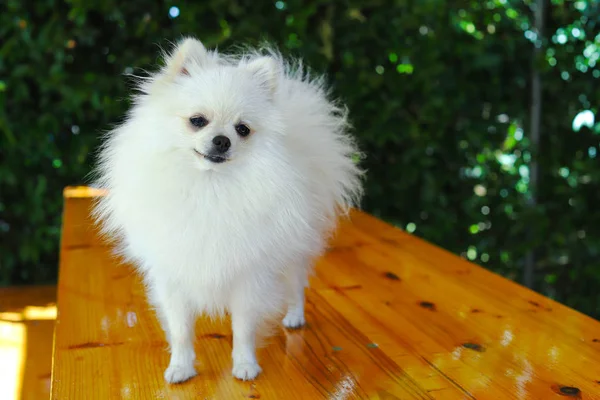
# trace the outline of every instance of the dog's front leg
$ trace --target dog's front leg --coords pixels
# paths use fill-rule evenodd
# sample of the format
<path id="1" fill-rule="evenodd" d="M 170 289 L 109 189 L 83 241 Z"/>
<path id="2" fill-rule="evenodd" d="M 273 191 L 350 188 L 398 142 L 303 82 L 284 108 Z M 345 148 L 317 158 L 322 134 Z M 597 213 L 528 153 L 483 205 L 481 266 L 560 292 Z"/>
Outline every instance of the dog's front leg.
<path id="1" fill-rule="evenodd" d="M 157 309 L 158 316 L 165 333 L 171 352 L 170 363 L 164 374 L 165 380 L 169 383 L 177 383 L 185 381 L 189 379 L 197 374 L 194 365 L 195 361 L 194 340 L 194 329 L 195 315 L 187 300 L 183 296 L 180 291 L 175 288 L 170 288 L 163 282 L 158 282 L 152 287 L 150 299 Z"/>
<path id="2" fill-rule="evenodd" d="M 253 380 L 260 374 L 262 370 L 257 361 L 256 356 L 256 335 L 261 316 L 252 306 L 252 301 L 245 300 L 243 296 L 235 296 L 231 306 L 231 314 L 233 337 L 233 345 L 232 356 L 233 366 L 232 373 L 234 377 L 243 380 Z"/>

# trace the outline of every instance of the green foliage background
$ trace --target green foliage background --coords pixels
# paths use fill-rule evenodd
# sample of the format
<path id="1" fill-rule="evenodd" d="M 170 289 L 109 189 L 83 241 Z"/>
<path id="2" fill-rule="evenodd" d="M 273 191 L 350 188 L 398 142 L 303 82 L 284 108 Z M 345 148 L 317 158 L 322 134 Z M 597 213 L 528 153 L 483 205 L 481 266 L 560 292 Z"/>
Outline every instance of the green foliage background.
<path id="1" fill-rule="evenodd" d="M 208 46 L 224 49 L 239 42 L 257 43 L 265 38 L 279 45 L 284 53 L 303 57 L 317 72 L 326 73 L 337 95 L 348 104 L 369 172 L 364 209 L 403 228 L 512 279 L 520 279 L 527 251 L 536 250 L 535 289 L 593 316 L 600 317 L 600 213 L 596 212 L 600 197 L 600 123 L 589 121 L 600 105 L 600 6 L 598 1 L 546 1 L 545 35 L 540 39 L 533 29 L 533 2 L 504 0 L 450 1 L 435 0 L 301 1 L 210 0 L 199 2 L 90 0 L 42 1 L 5 0 L 0 6 L 0 285 L 55 281 L 56 277 L 63 186 L 85 182 L 100 133 L 121 119 L 129 101 L 130 83 L 123 75 L 156 67 L 159 47 L 167 47 L 183 34 L 198 36 Z M 540 71 L 543 88 L 542 138 L 538 155 L 540 170 L 537 207 L 528 206 L 532 193 L 528 176 L 533 155 L 528 141 L 532 66 Z M 534 44 L 541 45 L 540 59 L 533 59 Z"/>

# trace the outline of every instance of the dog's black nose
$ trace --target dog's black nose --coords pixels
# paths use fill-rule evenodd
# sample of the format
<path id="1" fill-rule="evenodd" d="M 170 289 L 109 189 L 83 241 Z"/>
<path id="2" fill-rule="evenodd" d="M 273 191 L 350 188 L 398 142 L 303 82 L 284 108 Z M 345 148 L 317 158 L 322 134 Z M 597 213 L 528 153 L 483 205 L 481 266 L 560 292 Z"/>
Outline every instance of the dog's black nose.
<path id="1" fill-rule="evenodd" d="M 218 135 L 213 138 L 212 142 L 214 146 L 214 149 L 219 153 L 224 153 L 230 148 L 231 144 L 230 139 L 227 137 L 223 135 Z"/>

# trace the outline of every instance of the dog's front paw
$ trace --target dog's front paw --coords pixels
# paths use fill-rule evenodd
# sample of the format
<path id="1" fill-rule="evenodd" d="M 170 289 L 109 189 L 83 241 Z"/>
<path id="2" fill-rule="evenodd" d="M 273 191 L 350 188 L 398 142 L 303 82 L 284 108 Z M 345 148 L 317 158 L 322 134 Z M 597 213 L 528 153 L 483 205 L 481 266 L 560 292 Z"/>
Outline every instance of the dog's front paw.
<path id="1" fill-rule="evenodd" d="M 285 327 L 288 328 L 293 329 L 297 329 L 305 325 L 305 319 L 303 314 L 300 314 L 289 312 L 284 318 L 282 322 Z"/>
<path id="2" fill-rule="evenodd" d="M 250 380 L 254 380 L 262 371 L 261 367 L 256 363 L 252 363 L 245 362 L 241 363 L 235 363 L 233 367 L 232 373 L 235 378 L 246 381 Z"/>
<path id="3" fill-rule="evenodd" d="M 169 365 L 164 374 L 165 380 L 169 383 L 180 383 L 188 380 L 193 377 L 197 374 L 193 365 L 188 365 L 176 364 L 174 365 Z"/>

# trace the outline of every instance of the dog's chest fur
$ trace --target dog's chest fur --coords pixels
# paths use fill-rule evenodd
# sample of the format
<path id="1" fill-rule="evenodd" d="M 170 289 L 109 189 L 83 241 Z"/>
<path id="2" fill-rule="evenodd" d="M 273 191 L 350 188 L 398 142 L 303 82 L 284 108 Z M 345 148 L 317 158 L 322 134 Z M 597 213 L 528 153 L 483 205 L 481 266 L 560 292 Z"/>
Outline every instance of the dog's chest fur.
<path id="1" fill-rule="evenodd" d="M 204 174 L 201 180 L 197 176 L 187 179 L 183 172 L 175 180 L 161 176 L 159 182 L 170 182 L 162 186 L 141 183 L 153 174 L 145 172 L 134 185 L 118 187 L 113 195 L 119 197 L 117 214 L 125 233 L 125 252 L 135 260 L 142 268 L 152 274 L 157 273 L 175 280 L 193 280 L 196 285 L 226 287 L 236 277 L 249 273 L 270 273 L 292 268 L 310 255 L 320 252 L 323 239 L 318 228 L 318 216 L 306 196 L 297 196 L 290 187 L 298 188 L 298 182 L 291 182 L 293 176 L 281 176 L 279 181 L 275 180 L 267 181 L 261 180 L 259 172 L 248 171 L 242 176 L 238 177 Z M 156 173 L 169 174 L 168 170 L 162 169 Z"/>

